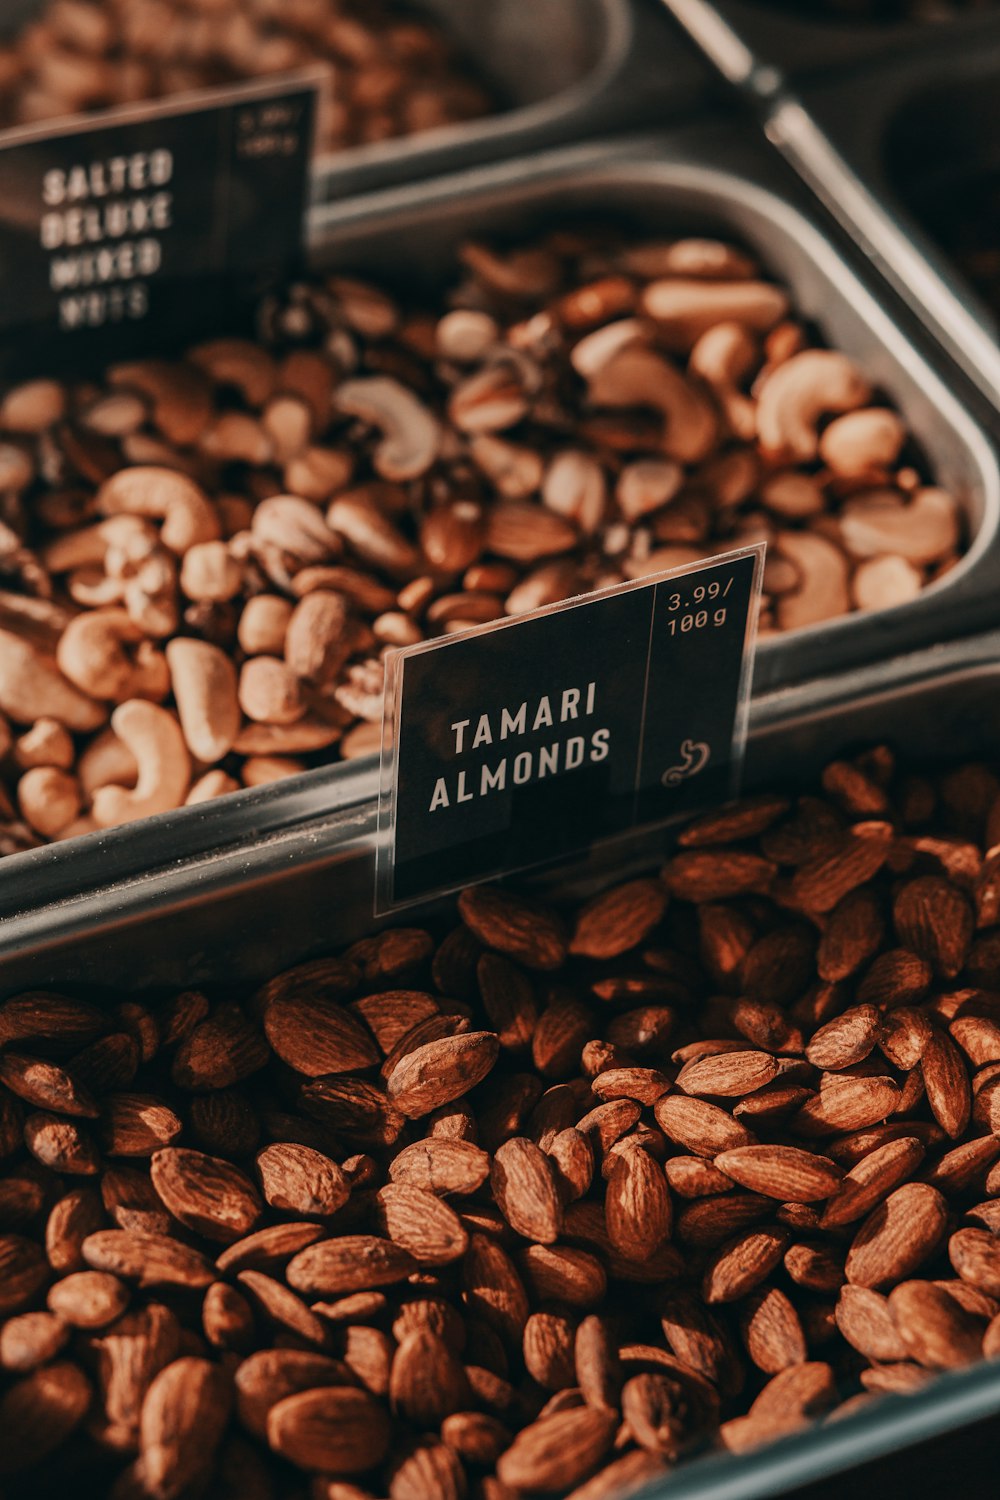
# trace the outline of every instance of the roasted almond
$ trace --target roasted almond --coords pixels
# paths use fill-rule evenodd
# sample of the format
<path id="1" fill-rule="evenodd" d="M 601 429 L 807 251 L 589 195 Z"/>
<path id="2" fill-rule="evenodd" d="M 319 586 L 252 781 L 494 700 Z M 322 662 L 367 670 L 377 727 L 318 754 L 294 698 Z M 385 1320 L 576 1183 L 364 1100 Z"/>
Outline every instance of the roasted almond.
<path id="1" fill-rule="evenodd" d="M 481 1082 L 493 1068 L 499 1054 L 499 1041 L 494 1033 L 481 1031 L 446 1037 L 430 1042 L 403 1056 L 387 1078 L 387 1091 L 394 1106 L 409 1118 L 419 1118 L 464 1095 Z"/>
<path id="2" fill-rule="evenodd" d="M 715 1159 L 715 1166 L 727 1176 L 753 1192 L 784 1202 L 813 1202 L 829 1198 L 838 1191 L 844 1170 L 828 1159 L 798 1148 L 775 1145 L 753 1145 L 720 1153 Z"/>
<path id="3" fill-rule="evenodd" d="M 230 1163 L 186 1148 L 169 1147 L 154 1154 L 151 1160 L 151 1180 L 161 1200 L 178 1221 L 208 1239 L 229 1242 L 237 1240 L 250 1232 L 261 1216 L 263 1205 L 255 1187 L 248 1177 Z"/>
<path id="4" fill-rule="evenodd" d="M 550 912 L 498 887 L 479 886 L 463 892 L 459 899 L 459 911 L 465 924 L 483 944 L 533 970 L 547 971 L 561 967 L 567 952 L 567 937 L 561 921 Z"/>
<path id="5" fill-rule="evenodd" d="M 639 879 L 614 887 L 594 898 L 579 911 L 569 945 L 569 953 L 592 959 L 606 960 L 620 956 L 647 939 L 662 919 L 667 905 L 667 891 L 658 881 Z"/>
<path id="6" fill-rule="evenodd" d="M 934 1188 L 922 1183 L 906 1183 L 894 1191 L 862 1224 L 847 1255 L 846 1270 L 848 1280 L 854 1285 L 876 1289 L 907 1279 L 941 1244 L 947 1225 L 947 1205 L 941 1194 Z"/>

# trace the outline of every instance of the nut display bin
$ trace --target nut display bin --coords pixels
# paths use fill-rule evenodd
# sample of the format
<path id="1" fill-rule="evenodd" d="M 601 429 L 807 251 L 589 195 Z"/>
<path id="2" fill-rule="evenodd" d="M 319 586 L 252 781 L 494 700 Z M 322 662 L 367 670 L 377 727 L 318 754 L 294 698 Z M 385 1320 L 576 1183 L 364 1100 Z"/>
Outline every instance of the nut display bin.
<path id="1" fill-rule="evenodd" d="M 949 379 L 926 362 L 883 304 L 800 205 L 806 195 L 764 148 L 744 140 L 737 126 L 697 126 L 668 135 L 552 153 L 527 167 L 521 163 L 445 178 L 419 188 L 395 190 L 332 207 L 314 216 L 313 257 L 316 266 L 351 269 L 431 293 L 454 262 L 454 248 L 470 232 L 499 239 L 529 234 L 575 214 L 633 225 L 638 234 L 716 232 L 752 247 L 768 271 L 790 287 L 800 314 L 859 363 L 904 415 L 936 477 L 959 497 L 967 518 L 971 546 L 960 564 L 911 603 L 875 613 L 856 614 L 761 642 L 754 690 L 763 693 L 982 628 L 992 612 L 1000 544 L 1000 474 L 993 448 L 950 388 Z M 86 889 L 110 869 L 124 882 L 169 857 L 205 851 L 298 818 L 303 786 L 320 773 L 310 772 L 285 786 L 235 793 L 217 802 L 10 857 L 0 863 L 0 916 Z M 322 772 L 334 800 L 375 793 L 378 773 L 376 757 Z"/>
<path id="2" fill-rule="evenodd" d="M 363 936 L 372 928 L 374 809 L 369 803 L 323 812 L 320 794 L 315 817 L 272 838 L 246 839 L 238 848 L 175 863 L 125 888 L 105 886 L 0 928 L 0 995 L 27 989 L 68 989 L 93 995 L 103 1004 L 135 994 L 155 1005 L 156 994 L 196 984 L 251 985 L 287 965 Z M 876 1406 L 747 1455 L 695 1459 L 649 1489 L 648 1500 L 760 1500 L 792 1491 L 824 1497 L 835 1483 L 859 1493 L 932 1493 L 926 1486 L 954 1481 L 959 1472 L 968 1495 L 989 1494 L 990 1430 L 1000 1412 L 1000 1366 L 990 1364 L 933 1379 L 917 1396 L 889 1398 Z M 827 681 L 822 690 L 796 689 L 754 713 L 747 785 L 792 788 L 837 754 L 876 740 L 895 744 L 917 763 L 991 752 L 1000 737 L 1000 638 L 993 636 Z M 662 833 L 533 880 L 544 892 L 585 892 L 630 870 L 654 865 L 665 841 Z M 407 922 L 433 920 L 434 907 L 407 914 Z"/>

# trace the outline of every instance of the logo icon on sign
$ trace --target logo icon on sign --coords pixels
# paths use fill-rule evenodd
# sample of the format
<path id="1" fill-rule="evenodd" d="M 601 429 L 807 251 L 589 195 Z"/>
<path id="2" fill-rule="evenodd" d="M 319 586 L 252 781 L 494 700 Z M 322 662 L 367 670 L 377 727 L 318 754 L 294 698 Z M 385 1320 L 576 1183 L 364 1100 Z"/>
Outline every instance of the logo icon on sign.
<path id="1" fill-rule="evenodd" d="M 679 763 L 668 768 L 661 777 L 663 786 L 674 787 L 696 776 L 705 769 L 710 759 L 711 753 L 709 744 L 686 739 L 680 746 L 681 759 Z"/>

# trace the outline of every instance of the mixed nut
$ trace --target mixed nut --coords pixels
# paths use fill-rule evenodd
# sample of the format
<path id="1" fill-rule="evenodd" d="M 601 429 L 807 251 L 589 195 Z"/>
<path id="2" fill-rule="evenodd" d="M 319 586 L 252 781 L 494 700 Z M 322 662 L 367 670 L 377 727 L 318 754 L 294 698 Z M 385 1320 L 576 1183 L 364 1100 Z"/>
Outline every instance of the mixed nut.
<path id="1" fill-rule="evenodd" d="M 380 287 L 341 276 L 297 286 L 262 309 L 262 342 L 215 339 L 174 362 L 153 358 L 114 366 L 95 384 L 35 380 L 0 397 L 0 721 L 5 851 L 157 813 L 305 769 L 317 756 L 369 754 L 379 746 L 386 651 L 763 539 L 769 543 L 762 631 L 798 630 L 848 613 L 909 602 L 956 563 L 965 535 L 955 497 L 926 479 L 904 423 L 845 354 L 819 347 L 782 290 L 738 247 L 708 239 L 635 242 L 611 232 L 559 233 L 511 250 L 465 244 L 462 277 L 434 313 L 402 305 Z"/>
<path id="2" fill-rule="evenodd" d="M 386 0 L 195 0 L 48 0 L 31 22 L 0 44 L 0 127 L 30 123 L 313 66 L 323 67 L 330 81 L 317 128 L 317 148 L 325 152 L 373 143 L 483 116 L 494 107 L 488 91 L 435 25 Z"/>
<path id="3" fill-rule="evenodd" d="M 75 1488 L 117 1500 L 306 1496 L 313 1500 L 514 1500 L 521 1495 L 617 1500 L 699 1451 L 743 1451 L 1000 1352 L 1000 776 L 980 763 L 929 776 L 907 770 L 881 748 L 828 765 L 819 788 L 797 799 L 763 793 L 689 823 L 661 872 L 555 908 L 495 886 L 465 891 L 442 930 L 392 929 L 277 976 L 252 994 L 185 992 L 160 1005 L 32 992 L 0 1004 L 0 1473 L 44 1496 Z"/>

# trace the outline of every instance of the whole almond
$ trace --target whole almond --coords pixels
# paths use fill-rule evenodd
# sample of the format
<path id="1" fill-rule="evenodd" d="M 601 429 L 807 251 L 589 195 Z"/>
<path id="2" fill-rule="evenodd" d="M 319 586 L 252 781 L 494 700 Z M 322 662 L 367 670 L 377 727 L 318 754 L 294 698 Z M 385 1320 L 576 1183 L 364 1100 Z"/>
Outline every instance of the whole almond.
<path id="1" fill-rule="evenodd" d="M 286 1397 L 300 1391 L 317 1389 L 327 1386 L 345 1387 L 355 1383 L 355 1378 L 345 1363 L 315 1351 L 296 1348 L 275 1348 L 256 1351 L 239 1364 L 234 1378 L 237 1413 L 242 1424 L 252 1435 L 262 1440 L 266 1438 L 267 1417 L 271 1408 Z"/>
<path id="2" fill-rule="evenodd" d="M 255 1187 L 248 1177 L 230 1163 L 186 1148 L 170 1147 L 154 1154 L 151 1160 L 151 1176 L 154 1187 L 167 1208 L 182 1224 L 212 1240 L 232 1242 L 249 1233 L 261 1216 L 263 1205 Z"/>
<path id="3" fill-rule="evenodd" d="M 377 1193 L 377 1217 L 389 1240 L 409 1253 L 423 1266 L 443 1266 L 460 1260 L 468 1248 L 468 1234 L 453 1209 L 427 1190 L 405 1183 L 390 1183 Z"/>
<path id="4" fill-rule="evenodd" d="M 972 1106 L 972 1094 L 968 1074 L 961 1052 L 951 1037 L 936 1028 L 928 1038 L 921 1057 L 920 1066 L 928 1103 L 936 1120 L 952 1139 L 957 1139 L 965 1130 L 969 1122 Z"/>
<path id="5" fill-rule="evenodd" d="M 741 1097 L 765 1086 L 778 1076 L 779 1066 L 775 1058 L 766 1053 L 758 1051 L 732 1051 L 686 1063 L 677 1076 L 677 1087 L 692 1096 L 729 1097 Z"/>
<path id="6" fill-rule="evenodd" d="M 897 1189 L 864 1221 L 849 1250 L 846 1263 L 847 1278 L 854 1285 L 878 1289 L 905 1279 L 930 1256 L 941 1243 L 947 1226 L 947 1205 L 942 1195 L 934 1188 L 922 1183 L 908 1183 Z"/>
<path id="7" fill-rule="evenodd" d="M 885 1118 L 894 1111 L 899 1102 L 900 1090 L 892 1079 L 884 1076 L 862 1077 L 831 1075 L 828 1084 L 796 1113 L 792 1122 L 795 1133 L 805 1136 L 816 1137 L 860 1130 Z"/>
<path id="8" fill-rule="evenodd" d="M 463 892 L 459 899 L 459 911 L 464 922 L 481 942 L 530 969 L 546 971 L 560 967 L 566 958 L 567 938 L 562 923 L 550 912 L 498 887 L 479 886 Z"/>
<path id="9" fill-rule="evenodd" d="M 418 1118 L 467 1093 L 484 1079 L 496 1063 L 499 1052 L 499 1041 L 494 1033 L 480 1031 L 442 1038 L 420 1047 L 402 1057 L 387 1078 L 388 1094 L 396 1108 L 408 1118 Z"/>
<path id="10" fill-rule="evenodd" d="M 470 1313 L 480 1318 L 498 1333 L 508 1347 L 520 1348 L 524 1328 L 529 1315 L 529 1302 L 523 1283 L 514 1264 L 503 1248 L 482 1234 L 475 1233 L 470 1236 L 469 1249 L 462 1266 L 463 1282 Z"/>
<path id="11" fill-rule="evenodd" d="M 321 1241 L 302 1250 L 291 1259 L 286 1270 L 287 1280 L 294 1288 L 307 1294 L 329 1295 L 378 1288 L 403 1280 L 416 1269 L 416 1264 L 409 1252 L 388 1240 L 369 1235 L 354 1235 Z"/>
<path id="12" fill-rule="evenodd" d="M 831 982 L 841 981 L 855 973 L 878 951 L 883 935 L 884 925 L 879 901 L 873 892 L 863 887 L 849 893 L 830 913 L 817 950 L 817 971 L 822 979 Z"/>
<path id="13" fill-rule="evenodd" d="M 882 1363 L 899 1361 L 907 1358 L 908 1351 L 889 1308 L 887 1299 L 874 1290 L 845 1284 L 840 1290 L 835 1315 L 837 1327 L 849 1344 L 868 1359 Z"/>
<path id="14" fill-rule="evenodd" d="M 0 1238 L 0 1314 L 7 1315 L 29 1304 L 49 1279 L 50 1269 L 42 1249 L 32 1241 L 15 1234 L 2 1234 Z"/>
<path id="15" fill-rule="evenodd" d="M 755 1145 L 724 1152 L 716 1156 L 714 1165 L 727 1176 L 753 1192 L 785 1202 L 809 1203 L 829 1198 L 839 1189 L 844 1170 L 828 1159 L 797 1148 L 777 1145 Z"/>
<path id="16" fill-rule="evenodd" d="M 550 1492 L 567 1491 L 587 1476 L 610 1449 L 617 1423 L 616 1414 L 604 1410 L 586 1406 L 542 1418 L 521 1431 L 511 1446 L 498 1462 L 497 1473 L 501 1481 L 512 1488 Z"/>
<path id="17" fill-rule="evenodd" d="M 803 1362 L 807 1356 L 806 1340 L 798 1314 L 786 1294 L 776 1286 L 751 1294 L 741 1311 L 741 1331 L 751 1360 L 764 1373 L 773 1375 L 790 1366 Z"/>
<path id="18" fill-rule="evenodd" d="M 311 994 L 296 990 L 272 998 L 264 1011 L 264 1028 L 271 1046 L 280 1057 L 298 1072 L 310 1078 L 364 1069 L 380 1061 L 379 1052 L 372 1037 L 350 1011 L 330 1000 L 321 993 Z"/>
<path id="19" fill-rule="evenodd" d="M 8 1475 L 26 1472 L 41 1462 L 71 1435 L 84 1419 L 92 1398 L 90 1383 L 79 1366 L 67 1360 L 48 1365 L 22 1377 L 9 1385 L 0 1398 L 0 1474 Z"/>
<path id="20" fill-rule="evenodd" d="M 893 921 L 901 943 L 908 949 L 926 959 L 938 973 L 947 978 L 954 978 L 962 969 L 973 937 L 975 922 L 971 906 L 964 894 L 942 877 L 927 875 L 907 882 L 898 893 L 893 904 Z"/>
<path id="21" fill-rule="evenodd" d="M 667 1136 L 698 1155 L 713 1158 L 721 1152 L 754 1144 L 756 1139 L 749 1130 L 731 1117 L 725 1110 L 704 1100 L 671 1094 L 657 1100 L 654 1111 L 657 1122 Z"/>
<path id="22" fill-rule="evenodd" d="M 751 1292 L 765 1279 L 780 1261 L 788 1242 L 788 1233 L 778 1229 L 750 1229 L 724 1246 L 711 1257 L 705 1270 L 703 1292 L 706 1302 L 712 1304 L 737 1301 Z"/>
<path id="23" fill-rule="evenodd" d="M 949 1240 L 948 1252 L 952 1265 L 962 1280 L 993 1296 L 1000 1296 L 1000 1241 L 987 1231 L 971 1228 L 958 1230 Z"/>
<path id="24" fill-rule="evenodd" d="M 671 1200 L 662 1166 L 646 1151 L 638 1146 L 621 1152 L 608 1178 L 605 1200 L 605 1213 L 608 1233 L 612 1243 L 624 1258 L 634 1261 L 648 1261 L 670 1235 L 672 1220 Z"/>
<path id="25" fill-rule="evenodd" d="M 389 1390 L 390 1403 L 394 1412 L 405 1420 L 424 1428 L 435 1428 L 447 1417 L 468 1407 L 471 1399 L 470 1389 L 461 1363 L 444 1341 L 429 1329 L 409 1334 L 400 1344 L 393 1357 Z"/>
<path id="26" fill-rule="evenodd" d="M 306 1146 L 293 1143 L 275 1143 L 257 1154 L 256 1165 L 265 1201 L 272 1207 L 302 1217 L 331 1217 L 348 1201 L 350 1186 L 339 1166 L 321 1153 Z"/>
<path id="27" fill-rule="evenodd" d="M 593 959 L 605 960 L 617 957 L 635 947 L 649 936 L 662 919 L 667 905 L 667 892 L 659 882 L 644 878 L 614 887 L 594 898 L 579 911 L 568 949 L 573 954 Z"/>
<path id="28" fill-rule="evenodd" d="M 916 1137 L 904 1137 L 875 1148 L 849 1170 L 836 1191 L 828 1200 L 820 1222 L 822 1228 L 835 1228 L 861 1218 L 898 1186 L 917 1171 L 924 1157 L 924 1147 Z"/>
<path id="29" fill-rule="evenodd" d="M 390 1422 L 386 1411 L 368 1392 L 345 1386 L 329 1386 L 292 1394 L 277 1402 L 267 1415 L 267 1441 L 273 1451 L 297 1467 L 308 1470 L 357 1474 L 372 1468 L 385 1458 L 390 1443 Z"/>
<path id="30" fill-rule="evenodd" d="M 405 1183 L 438 1195 L 447 1196 L 451 1194 L 462 1196 L 474 1193 L 485 1183 L 490 1173 L 490 1159 L 487 1153 L 470 1141 L 439 1138 L 427 1138 L 406 1147 L 395 1156 L 389 1167 L 389 1174 L 392 1182 Z"/>
<path id="31" fill-rule="evenodd" d="M 143 1401 L 140 1430 L 140 1448 L 146 1482 L 153 1494 L 165 1500 L 174 1500 L 198 1482 L 203 1482 L 212 1469 L 215 1451 L 221 1440 L 231 1407 L 231 1385 L 228 1377 L 221 1367 L 199 1358 L 183 1357 L 170 1364 L 155 1377 Z"/>
<path id="32" fill-rule="evenodd" d="M 169 1236 L 121 1230 L 102 1230 L 88 1236 L 82 1246 L 85 1262 L 95 1270 L 107 1271 L 136 1283 L 142 1289 L 172 1286 L 187 1288 L 207 1287 L 216 1277 L 210 1262 L 198 1251 Z"/>
<path id="33" fill-rule="evenodd" d="M 967 1312 L 943 1288 L 927 1281 L 906 1281 L 892 1289 L 888 1298 L 889 1310 L 910 1356 L 925 1367 L 933 1369 L 955 1369 L 970 1364 L 981 1358 L 983 1323 Z"/>
<path id="34" fill-rule="evenodd" d="M 574 1326 L 570 1317 L 557 1311 L 539 1311 L 530 1316 L 525 1325 L 523 1337 L 523 1355 L 525 1367 L 532 1378 L 547 1392 L 556 1392 L 570 1388 L 576 1379 L 574 1352 Z"/>
<path id="35" fill-rule="evenodd" d="M 806 1056 L 814 1066 L 823 1070 L 838 1070 L 852 1066 L 867 1057 L 875 1047 L 879 1032 L 880 1014 L 873 1005 L 860 1005 L 850 1008 L 815 1032 L 806 1049 Z"/>
<path id="36" fill-rule="evenodd" d="M 515 1232 L 540 1243 L 551 1244 L 558 1239 L 562 1223 L 562 1207 L 553 1163 L 532 1141 L 522 1138 L 512 1138 L 499 1147 L 495 1154 L 490 1177 L 491 1190 L 498 1207 Z"/>

